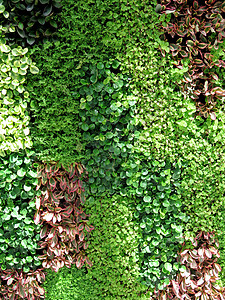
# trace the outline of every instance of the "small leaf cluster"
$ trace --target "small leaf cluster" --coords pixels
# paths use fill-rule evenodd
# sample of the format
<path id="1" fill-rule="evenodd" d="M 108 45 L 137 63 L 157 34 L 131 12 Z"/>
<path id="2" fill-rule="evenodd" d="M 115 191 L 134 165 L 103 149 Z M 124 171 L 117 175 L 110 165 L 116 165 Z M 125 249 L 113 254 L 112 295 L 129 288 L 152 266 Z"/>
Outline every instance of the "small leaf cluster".
<path id="1" fill-rule="evenodd" d="M 32 199 L 34 199 L 36 192 L 35 190 L 38 182 L 37 175 L 37 169 L 32 164 L 34 160 L 33 151 L 27 151 L 27 155 L 25 152 L 13 152 L 4 157 L 0 157 L 0 180 L 1 206 L 10 208 L 23 203 L 28 203 Z"/>
<path id="2" fill-rule="evenodd" d="M 0 260 L 2 270 L 15 268 L 19 269 L 23 268 L 26 273 L 32 268 L 37 268 L 40 264 L 37 251 L 38 246 L 37 243 L 40 239 L 39 233 L 40 231 L 40 227 L 35 225 L 33 219 L 35 202 L 34 201 L 35 196 L 37 193 L 35 190 L 38 182 L 37 175 L 37 170 L 32 166 L 33 158 L 33 151 L 27 151 L 27 155 L 25 152 L 14 152 L 0 159 L 0 192 L 1 196 L 0 215 L 0 236 L 1 234 Z"/>
<path id="3" fill-rule="evenodd" d="M 11 269 L 12 270 L 0 271 L 0 279 L 1 283 L 0 296 L 4 298 L 1 299 L 29 299 L 27 300 L 35 299 L 39 300 L 44 299 L 44 295 L 45 291 L 40 285 L 45 279 L 45 273 L 41 270 L 32 271 L 28 273 L 24 273 L 23 271 L 19 271 Z"/>
<path id="4" fill-rule="evenodd" d="M 71 268 L 61 268 L 57 273 L 49 269 L 47 272 L 45 280 L 43 286 L 46 291 L 45 299 L 50 300 L 54 299 L 57 300 L 62 300 L 66 299 L 70 300 L 79 299 L 87 299 L 87 295 L 91 295 L 92 291 L 90 281 L 86 280 L 85 275 L 86 277 L 86 273 L 85 268 L 79 269 L 74 265 L 72 265 Z"/>
<path id="5" fill-rule="evenodd" d="M 140 268 L 139 263 L 139 241 L 143 235 L 139 226 L 139 222 L 135 220 L 134 215 L 136 210 L 135 205 L 135 199 L 116 195 L 112 196 L 110 194 L 103 198 L 98 198 L 93 202 L 87 201 L 86 210 L 90 215 L 90 221 L 95 228 L 90 237 L 90 244 L 87 250 L 87 253 L 93 263 L 92 268 L 88 269 L 87 275 L 83 278 L 89 283 L 90 289 L 84 299 L 104 299 L 108 300 L 113 299 L 149 299 L 149 294 L 146 286 L 140 284 L 139 279 Z"/>
<path id="6" fill-rule="evenodd" d="M 29 148 L 32 144 L 29 135 L 29 130 L 28 126 L 30 117 L 27 110 L 29 101 L 29 94 L 25 87 L 26 77 L 28 71 L 34 74 L 38 73 L 38 69 L 29 57 L 27 48 L 17 47 L 9 47 L 3 37 L 0 44 L 0 73 L 1 77 L 0 84 L 0 143 L 1 141 L 0 150 L 0 154 L 4 155 L 6 150 L 17 151 L 20 149 Z"/>
<path id="7" fill-rule="evenodd" d="M 180 179 L 182 169 L 182 165 L 180 161 L 176 163 L 171 163 L 167 161 L 162 162 L 152 159 L 143 158 L 140 153 L 123 164 L 124 172 L 122 179 L 126 178 L 127 192 L 132 194 L 140 200 L 136 208 L 137 210 L 134 215 L 139 221 L 143 236 L 140 241 L 140 255 L 142 262 L 141 273 L 142 283 L 152 288 L 159 288 L 164 284 L 169 284 L 169 278 L 174 277 L 179 266 L 176 262 L 177 252 L 183 240 L 183 224 L 187 219 L 186 215 L 182 212 L 182 207 L 181 196 L 179 191 Z"/>
<path id="8" fill-rule="evenodd" d="M 80 95 L 77 92 L 79 80 L 79 70 L 77 70 L 73 59 L 69 58 L 73 52 L 73 45 L 69 45 L 64 48 L 64 43 L 52 44 L 49 43 L 39 47 L 34 47 L 33 59 L 35 60 L 40 71 L 37 75 L 28 75 L 28 88 L 30 95 L 31 101 L 29 106 L 31 115 L 30 130 L 32 140 L 35 150 L 37 156 L 40 161 L 51 162 L 59 161 L 64 164 L 70 165 L 72 161 L 80 161 L 81 151 L 85 148 L 85 144 L 81 144 L 81 135 L 79 125 L 80 118 L 78 114 L 79 108 L 79 99 Z"/>
<path id="9" fill-rule="evenodd" d="M 85 157 L 82 162 L 86 167 L 89 174 L 89 183 L 90 195 L 101 194 L 105 192 L 110 193 L 114 193 L 118 188 L 120 181 L 118 174 L 120 171 L 120 166 L 123 161 L 127 159 L 133 148 L 132 142 L 133 138 L 131 134 L 137 126 L 137 121 L 135 117 L 136 102 L 136 98 L 129 90 L 129 78 L 122 75 L 119 71 L 120 62 L 116 61 L 111 62 L 99 62 L 95 65 L 85 65 L 81 67 L 83 78 L 80 79 L 81 87 L 78 92 L 82 97 L 80 101 L 80 110 L 79 114 L 81 119 L 80 126 L 83 131 L 83 140 L 86 145 Z"/>
<path id="10" fill-rule="evenodd" d="M 61 1 L 59 0 L 17 0 L 8 1 L 6 0 L 1 0 L 2 7 L 2 11 L 5 18 L 0 19 L 3 25 L 7 30 L 7 34 L 6 36 L 9 44 L 19 44 L 23 46 L 28 45 L 33 45 L 35 41 L 40 39 L 45 41 L 54 35 L 55 30 L 58 28 L 58 25 L 54 18 L 55 14 L 59 13 L 61 8 Z"/>
<path id="11" fill-rule="evenodd" d="M 32 206 L 33 206 L 31 201 L 31 205 L 25 203 L 20 206 L 22 207 L 16 206 L 12 208 L 6 207 L 0 211 L 0 239 L 1 243 L 0 250 L 0 260 L 1 270 L 12 269 L 23 269 L 24 272 L 28 272 L 32 269 L 36 269 L 41 263 L 38 257 L 37 248 L 38 250 L 38 242 L 40 239 L 39 231 L 40 233 L 40 228 L 34 224 L 33 218 L 33 214 L 34 210 Z"/>
<path id="12" fill-rule="evenodd" d="M 174 1 L 163 0 L 160 5 L 156 5 L 161 8 L 163 14 L 171 14 L 170 22 L 164 24 L 164 18 L 161 19 L 161 24 L 164 31 L 164 38 L 170 42 L 170 49 L 173 56 L 177 57 L 177 67 L 182 68 L 184 58 L 189 58 L 188 72 L 184 73 L 183 86 L 183 92 L 191 97 L 196 103 L 197 110 L 200 115 L 206 117 L 210 116 L 214 121 L 216 117 L 214 112 L 215 108 L 225 94 L 225 92 L 217 83 L 218 79 L 218 75 L 214 73 L 213 66 L 225 68 L 225 62 L 222 60 L 214 60 L 211 50 L 218 49 L 219 44 L 223 42 L 225 35 L 225 21 L 223 16 L 225 11 L 225 7 L 224 3 L 219 1 L 205 0 L 200 3 L 197 1 L 189 1 L 183 0 L 178 2 Z M 164 56 L 166 51 L 161 49 Z"/>
<path id="13" fill-rule="evenodd" d="M 179 254 L 179 260 L 182 266 L 180 267 L 179 272 L 175 280 L 171 280 L 170 284 L 162 291 L 157 291 L 155 299 L 159 300 L 170 299 L 180 299 L 184 298 L 190 299 L 194 296 L 195 299 L 224 299 L 225 293 L 225 289 L 218 286 L 216 282 L 219 278 L 219 272 L 221 272 L 221 268 L 217 261 L 218 257 L 220 256 L 218 250 L 218 243 L 215 239 L 215 235 L 212 233 L 199 232 L 194 241 L 192 247 L 187 249 L 187 245 L 184 245 Z"/>
<path id="14" fill-rule="evenodd" d="M 87 241 L 91 231 L 95 228 L 87 223 L 87 215 L 84 213 L 82 205 L 85 201 L 84 191 L 81 176 L 85 171 L 81 164 L 70 165 L 68 169 L 56 164 L 50 165 L 45 163 L 39 167 L 38 181 L 37 189 L 41 191 L 41 195 L 36 196 L 36 212 L 34 218 L 36 226 L 39 222 L 42 226 L 39 245 L 44 254 L 39 257 L 42 261 L 43 268 L 50 268 L 56 272 L 64 266 L 71 267 L 71 264 L 75 264 L 79 269 L 83 266 L 85 262 L 90 266 L 92 265 L 85 253 L 88 246 Z"/>

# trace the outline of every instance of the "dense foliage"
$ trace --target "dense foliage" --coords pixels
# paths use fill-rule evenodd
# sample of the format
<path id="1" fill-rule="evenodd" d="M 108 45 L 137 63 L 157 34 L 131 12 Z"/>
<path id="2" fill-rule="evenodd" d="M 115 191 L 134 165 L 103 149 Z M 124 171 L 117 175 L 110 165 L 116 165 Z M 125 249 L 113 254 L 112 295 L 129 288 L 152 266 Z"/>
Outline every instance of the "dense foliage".
<path id="1" fill-rule="evenodd" d="M 218 49 L 219 44 L 223 42 L 225 35 L 225 21 L 224 17 L 225 9 L 225 5 L 222 1 L 210 0 L 206 0 L 201 2 L 197 1 L 189 1 L 185 0 L 179 1 L 175 1 L 163 0 L 156 8 L 157 11 L 161 11 L 165 14 L 172 14 L 170 22 L 162 26 L 164 31 L 164 38 L 170 42 L 170 48 L 173 56 L 177 57 L 177 62 L 176 66 L 183 69 L 183 58 L 189 58 L 188 72 L 184 74 L 184 81 L 183 91 L 185 95 L 188 94 L 196 103 L 197 111 L 202 116 L 206 117 L 210 114 L 211 118 L 215 121 L 216 116 L 214 111 L 225 95 L 225 91 L 221 87 L 218 81 L 219 79 L 213 67 L 225 67 L 225 61 L 221 60 L 216 60 L 211 51 L 213 49 Z"/>
<path id="2" fill-rule="evenodd" d="M 79 114 L 81 118 L 80 126 L 83 131 L 82 139 L 84 144 L 86 144 L 85 158 L 82 161 L 86 167 L 89 174 L 88 186 L 90 195 L 94 196 L 106 193 L 118 193 L 121 188 L 121 182 L 122 176 L 120 176 L 122 162 L 126 160 L 132 151 L 134 138 L 133 134 L 137 127 L 135 115 L 136 103 L 136 99 L 129 89 L 129 79 L 121 74 L 119 70 L 119 62 L 115 60 L 111 63 L 106 63 L 100 62 L 96 65 L 83 66 L 81 70 L 83 78 L 80 79 L 81 85 L 79 92 L 82 97 L 80 101 L 80 110 Z"/>
<path id="3" fill-rule="evenodd" d="M 23 201 L 26 205 L 31 199 L 34 199 L 36 192 L 35 190 L 38 182 L 37 175 L 37 165 L 32 165 L 34 161 L 34 152 L 30 151 L 24 152 L 13 152 L 10 154 L 0 158 L 0 184 L 1 200 L 0 204 L 1 206 L 10 208 L 19 205 L 21 205 Z"/>
<path id="4" fill-rule="evenodd" d="M 44 41 L 48 40 L 54 33 L 58 26 L 54 18 L 54 14 L 59 13 L 61 6 L 61 0 L 15 0 L 9 1 L 5 0 L 1 0 L 1 8 L 0 8 L 3 13 L 4 17 L 0 18 L 2 24 L 6 29 L 7 35 L 7 41 L 11 44 L 18 44 L 23 46 L 28 45 L 33 45 L 35 41 L 41 39 Z"/>
<path id="5" fill-rule="evenodd" d="M 216 284 L 216 282 L 219 278 L 218 274 L 221 270 L 220 266 L 217 262 L 217 258 L 219 257 L 218 248 L 218 242 L 215 241 L 214 234 L 210 233 L 200 232 L 195 238 L 193 245 L 190 250 L 190 245 L 184 245 L 179 256 L 179 261 L 181 262 L 182 266 L 176 280 L 172 280 L 170 284 L 165 291 L 159 291 L 156 295 L 156 300 L 177 299 L 211 299 L 220 300 L 224 299 L 225 294 L 225 290 Z M 188 249 L 184 248 L 188 247 Z"/>
<path id="6" fill-rule="evenodd" d="M 155 287 L 160 288 L 165 284 L 169 284 L 169 278 L 173 278 L 180 266 L 176 263 L 177 252 L 183 241 L 183 225 L 188 218 L 181 212 L 182 206 L 180 191 L 179 192 L 180 176 L 182 168 L 181 163 L 175 163 L 165 162 L 161 163 L 155 160 L 143 160 L 140 154 L 132 161 L 126 162 L 128 180 L 127 178 L 127 184 L 131 187 L 130 191 L 135 190 L 134 195 L 139 199 L 139 203 L 136 207 L 137 211 L 134 215 L 140 223 L 140 227 L 143 233 L 143 237 L 140 241 L 140 254 L 142 265 L 140 276 L 142 277 L 142 283 L 154 288 Z M 144 198 L 139 198 L 143 194 Z"/>
<path id="7" fill-rule="evenodd" d="M 90 244 L 87 250 L 88 255 L 93 264 L 92 268 L 86 271 L 81 269 L 77 271 L 73 266 L 70 270 L 61 270 L 56 274 L 52 274 L 52 272 L 48 272 L 47 279 L 45 286 L 46 290 L 46 299 L 52 299 L 61 300 L 84 299 L 91 300 L 104 299 L 108 300 L 115 299 L 149 299 L 150 294 L 146 292 L 147 288 L 139 283 L 139 250 L 138 241 L 142 235 L 138 223 L 133 216 L 135 212 L 135 200 L 119 196 L 99 198 L 94 202 L 87 203 L 87 212 L 90 213 L 90 221 L 95 228 L 90 237 Z"/>
<path id="8" fill-rule="evenodd" d="M 85 262 L 91 266 L 91 261 L 84 255 L 88 245 L 87 241 L 89 233 L 94 228 L 87 223 L 87 216 L 84 212 L 82 206 L 85 202 L 84 190 L 81 176 L 85 171 L 81 164 L 72 165 L 67 169 L 56 164 L 52 165 L 46 164 L 40 167 L 38 176 L 39 181 L 36 189 L 41 190 L 41 195 L 36 197 L 36 212 L 34 218 L 35 224 L 42 224 L 40 235 L 41 242 L 39 243 L 40 249 L 43 249 L 44 254 L 38 257 L 43 260 L 42 264 L 44 268 L 50 268 L 56 272 L 65 265 L 71 268 L 71 264 L 75 264 L 78 268 L 82 267 Z"/>
<path id="9" fill-rule="evenodd" d="M 21 271 L 11 270 L 13 269 L 5 271 L 0 271 L 0 282 L 1 292 L 0 292 L 2 299 L 8 300 L 25 299 L 31 300 L 35 299 L 37 300 L 44 299 L 44 295 L 45 291 L 40 285 L 45 279 L 45 273 L 41 270 L 37 270 L 33 272 L 27 273 Z"/>
<path id="10" fill-rule="evenodd" d="M 225 215 L 224 204 L 224 145 L 225 123 L 223 103 L 225 86 L 224 75 L 224 3 L 214 0 L 189 1 L 119 0 L 92 1 L 13 0 L 0 2 L 0 10 L 5 27 L 1 26 L 1 66 L 2 87 L 0 104 L 0 240 L 1 287 L 0 298 L 9 299 L 93 299 L 151 299 L 154 290 L 157 299 L 195 299 L 222 298 L 220 289 L 214 286 L 214 281 L 218 280 L 220 268 L 216 261 L 221 251 L 220 265 L 224 267 L 225 240 L 223 236 Z M 46 295 L 40 284 L 44 279 L 43 268 L 49 268 L 45 285 Z M 213 230 L 221 244 L 214 246 Z M 59 29 L 46 44 L 47 39 L 56 28 Z M 188 240 L 197 236 L 192 245 Z M 28 49 L 17 46 L 28 44 Z M 34 152 L 27 150 L 33 146 Z"/>
<path id="11" fill-rule="evenodd" d="M 35 202 L 34 198 L 36 194 L 37 176 L 36 168 L 32 167 L 33 158 L 31 150 L 26 152 L 15 152 L 3 157 L 0 157 L 0 191 L 1 195 L 0 226 L 1 243 L 0 252 L 0 257 L 1 269 L 3 270 L 11 268 L 19 269 L 23 268 L 24 272 L 28 272 L 30 268 L 35 268 L 40 265 L 37 252 L 40 228 L 35 225 L 33 219 Z"/>

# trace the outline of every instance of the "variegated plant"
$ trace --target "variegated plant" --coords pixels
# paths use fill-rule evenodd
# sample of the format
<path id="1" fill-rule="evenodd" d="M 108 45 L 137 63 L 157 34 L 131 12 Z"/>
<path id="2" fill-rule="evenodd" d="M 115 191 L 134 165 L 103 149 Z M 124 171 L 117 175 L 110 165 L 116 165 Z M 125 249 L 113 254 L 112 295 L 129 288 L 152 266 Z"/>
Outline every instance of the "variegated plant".
<path id="1" fill-rule="evenodd" d="M 164 38 L 170 42 L 170 49 L 177 62 L 177 68 L 183 69 L 183 59 L 188 58 L 190 62 L 188 72 L 184 74 L 183 91 L 185 95 L 188 94 L 196 103 L 198 113 L 206 118 L 209 114 L 215 120 L 215 113 L 218 100 L 225 96 L 225 91 L 218 84 L 218 77 L 213 67 L 225 67 L 225 62 L 222 60 L 215 61 L 211 52 L 212 49 L 218 49 L 219 44 L 223 42 L 225 35 L 225 21 L 224 17 L 225 11 L 225 2 L 216 0 L 205 0 L 201 1 L 193 0 L 163 0 L 156 6 L 156 11 L 166 14 L 171 14 L 171 18 L 169 23 L 161 25 L 164 32 Z M 165 55 L 165 51 L 161 50 L 162 54 Z"/>
<path id="2" fill-rule="evenodd" d="M 218 244 L 213 233 L 200 232 L 196 237 L 193 243 L 193 247 L 185 250 L 185 244 L 179 255 L 179 261 L 182 266 L 175 280 L 171 280 L 169 285 L 162 291 L 156 291 L 154 299 L 161 300 L 175 299 L 186 300 L 225 300 L 225 289 L 218 286 L 216 282 L 219 278 L 219 273 L 221 268 L 217 261 L 219 257 Z"/>
<path id="3" fill-rule="evenodd" d="M 41 223 L 43 227 L 40 233 L 41 241 L 40 246 L 44 253 L 39 258 L 43 260 L 42 264 L 44 268 L 50 268 L 56 271 L 65 265 L 69 267 L 75 263 L 79 269 L 85 262 L 91 266 L 91 263 L 85 255 L 85 250 L 87 247 L 87 241 L 90 231 L 94 229 L 88 222 L 87 217 L 83 210 L 82 205 L 85 201 L 83 183 L 81 180 L 81 175 L 85 180 L 86 176 L 85 170 L 82 165 L 77 163 L 72 165 L 67 169 L 56 164 L 52 165 L 44 164 L 39 171 L 39 184 L 37 188 L 41 190 L 42 194 L 36 198 L 36 205 L 37 211 L 34 218 L 36 224 Z"/>
<path id="4" fill-rule="evenodd" d="M 21 270 L 14 270 L 13 269 L 4 271 L 0 270 L 0 299 L 11 300 L 23 299 L 32 300 L 37 300 L 44 299 L 45 290 L 39 285 L 45 281 L 45 274 L 42 269 L 38 269 L 35 271 L 31 271 L 28 273 L 26 273 Z"/>

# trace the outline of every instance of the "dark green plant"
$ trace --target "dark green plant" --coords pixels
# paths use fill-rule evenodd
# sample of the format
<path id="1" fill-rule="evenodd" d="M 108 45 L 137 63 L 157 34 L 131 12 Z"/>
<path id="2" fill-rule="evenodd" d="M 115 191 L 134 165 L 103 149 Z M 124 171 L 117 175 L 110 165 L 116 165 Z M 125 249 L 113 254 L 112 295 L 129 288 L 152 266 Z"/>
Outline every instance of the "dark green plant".
<path id="1" fill-rule="evenodd" d="M 13 0 L 11 1 L 3 0 L 2 5 L 6 6 L 3 13 L 5 18 L 1 18 L 1 24 L 7 28 L 7 33 L 6 37 L 10 45 L 11 44 L 19 44 L 23 46 L 28 45 L 33 45 L 36 40 L 40 39 L 45 41 L 52 37 L 55 31 L 58 27 L 58 25 L 54 18 L 55 14 L 59 13 L 61 8 L 61 0 Z"/>
<path id="2" fill-rule="evenodd" d="M 120 63 L 116 60 L 111 63 L 107 62 L 106 63 L 100 62 L 95 65 L 85 65 L 81 67 L 82 77 L 80 80 L 81 86 L 79 93 L 82 97 L 80 101 L 80 110 L 79 114 L 81 119 L 80 126 L 83 131 L 83 141 L 86 145 L 85 157 L 82 162 L 86 167 L 89 174 L 89 195 L 95 196 L 96 194 L 100 195 L 103 193 L 114 193 L 118 191 L 121 184 L 119 176 L 120 172 L 120 166 L 123 161 L 127 159 L 133 148 L 133 137 L 131 134 L 137 126 L 137 121 L 135 117 L 136 98 L 129 90 L 129 78 L 122 75 L 119 71 L 119 67 Z"/>
<path id="3" fill-rule="evenodd" d="M 16 206 L 20 206 L 22 203 L 27 204 L 30 200 L 34 198 L 37 193 L 36 191 L 36 187 L 38 183 L 37 174 L 37 165 L 32 166 L 34 159 L 33 154 L 34 156 L 34 151 L 27 151 L 27 153 L 23 152 L 14 152 L 4 157 L 0 157 L 0 193 L 1 195 L 0 206 L 4 208 L 12 208 Z"/>
<path id="4" fill-rule="evenodd" d="M 35 268 L 40 265 L 37 252 L 38 247 L 37 243 L 40 239 L 39 234 L 40 228 L 35 225 L 33 221 L 34 209 L 35 203 L 34 198 L 37 193 L 36 190 L 36 186 L 38 182 L 36 169 L 32 167 L 33 157 L 32 158 L 33 152 L 28 150 L 27 154 L 20 152 L 15 152 L 0 159 L 0 182 L 1 204 L 0 218 L 1 242 L 1 269 L 3 270 L 13 268 L 19 269 L 23 267 L 24 271 L 28 272 L 30 268 Z"/>
<path id="5" fill-rule="evenodd" d="M 0 249 L 0 262 L 1 270 L 12 269 L 23 269 L 24 272 L 28 272 L 32 269 L 35 269 L 42 264 L 41 263 L 38 257 L 38 242 L 40 239 L 39 231 L 40 233 L 40 227 L 35 225 L 33 219 L 34 208 L 32 207 L 36 204 L 34 202 L 30 202 L 30 204 L 24 203 L 20 206 L 11 207 L 6 207 L 0 211 L 0 240 L 1 244 Z"/>
<path id="6" fill-rule="evenodd" d="M 161 286 L 169 284 L 169 279 L 174 277 L 179 267 L 176 261 L 178 251 L 183 241 L 183 232 L 184 228 L 183 224 L 187 221 L 187 217 L 182 211 L 182 206 L 181 197 L 179 189 L 181 172 L 185 164 L 180 162 L 171 164 L 170 162 L 160 162 L 151 157 L 146 158 L 139 153 L 122 165 L 125 173 L 121 173 L 121 180 L 126 180 L 127 187 L 121 191 L 123 194 L 132 195 L 139 199 L 138 204 L 136 207 L 137 211 L 134 215 L 139 221 L 143 236 L 140 240 L 141 275 L 141 282 L 152 288 L 161 288 Z"/>
<path id="7" fill-rule="evenodd" d="M 27 151 L 27 153 L 19 152 L 12 153 L 4 157 L 0 158 L 0 193 L 1 197 L 0 212 L 0 232 L 1 236 L 0 257 L 1 270 L 14 268 L 19 269 L 23 268 L 24 272 L 28 272 L 30 268 L 37 268 L 40 264 L 38 257 L 38 247 L 37 243 L 40 239 L 39 233 L 40 231 L 40 227 L 35 225 L 33 220 L 35 203 L 34 197 L 39 193 L 36 190 L 36 186 L 38 182 L 37 175 L 37 169 L 32 166 L 34 153 L 31 151 Z"/>

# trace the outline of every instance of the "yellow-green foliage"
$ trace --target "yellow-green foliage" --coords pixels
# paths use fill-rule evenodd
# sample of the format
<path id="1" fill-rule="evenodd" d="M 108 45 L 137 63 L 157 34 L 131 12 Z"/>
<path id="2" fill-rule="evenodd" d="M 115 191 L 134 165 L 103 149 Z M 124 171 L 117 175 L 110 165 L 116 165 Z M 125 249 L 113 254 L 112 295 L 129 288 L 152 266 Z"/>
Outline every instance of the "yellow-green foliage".
<path id="1" fill-rule="evenodd" d="M 0 97 L 0 154 L 4 156 L 4 152 L 8 150 L 13 151 L 18 151 L 19 149 L 23 149 L 27 147 L 31 147 L 31 140 L 29 136 L 29 130 L 28 125 L 30 119 L 28 109 L 27 111 L 29 100 L 29 94 L 24 86 L 26 79 L 26 75 L 29 71 L 34 74 L 38 72 L 37 68 L 29 57 L 27 48 L 16 47 L 18 48 L 8 46 L 3 39 L 3 41 L 0 45 L 0 73 L 1 77 L 0 84 L 0 88 L 1 92 Z"/>

